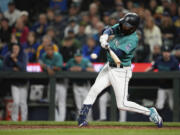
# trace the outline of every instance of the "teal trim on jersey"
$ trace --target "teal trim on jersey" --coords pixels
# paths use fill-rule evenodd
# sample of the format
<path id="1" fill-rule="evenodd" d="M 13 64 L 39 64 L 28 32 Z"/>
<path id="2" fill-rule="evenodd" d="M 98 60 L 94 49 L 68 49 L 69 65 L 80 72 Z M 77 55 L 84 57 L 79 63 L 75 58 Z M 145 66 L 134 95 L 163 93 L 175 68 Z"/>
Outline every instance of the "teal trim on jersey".
<path id="1" fill-rule="evenodd" d="M 135 32 L 130 35 L 125 36 L 121 36 L 121 35 L 117 33 L 117 29 L 119 29 L 119 25 L 117 24 L 112 27 L 115 35 L 114 34 L 114 38 L 111 40 L 109 42 L 110 47 L 114 49 L 114 50 L 118 50 L 118 49 L 122 50 L 125 54 L 125 56 L 122 56 L 120 59 L 122 63 L 120 63 L 124 66 L 129 66 L 131 65 L 131 61 L 134 56 L 133 54 L 137 46 L 138 42 L 138 38 L 136 32 Z M 109 53 L 107 53 L 107 60 L 110 62 L 114 62 Z"/>

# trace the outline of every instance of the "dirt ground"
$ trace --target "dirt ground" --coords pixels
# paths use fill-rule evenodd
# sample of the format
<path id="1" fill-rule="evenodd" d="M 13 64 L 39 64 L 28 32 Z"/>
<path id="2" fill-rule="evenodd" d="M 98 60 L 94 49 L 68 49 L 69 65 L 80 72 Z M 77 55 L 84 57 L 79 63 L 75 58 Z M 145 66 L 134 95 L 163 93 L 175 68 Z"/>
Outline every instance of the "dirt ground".
<path id="1" fill-rule="evenodd" d="M 43 129 L 47 128 L 45 129 L 51 128 L 49 129 L 62 128 L 81 128 L 77 126 L 62 126 L 46 125 L 42 126 L 44 125 L 25 125 L 27 126 L 21 125 L 0 125 L 0 130 L 7 129 L 5 130 L 10 129 L 41 129 L 45 128 Z M 92 126 L 90 125 L 82 128 L 93 128 L 97 129 L 99 128 L 103 129 L 104 128 L 109 129 L 107 128 L 112 129 L 158 129 L 160 128 L 158 128 L 155 126 Z M 164 127 L 160 129 L 166 129 L 172 130 L 175 129 L 180 129 L 180 127 Z"/>

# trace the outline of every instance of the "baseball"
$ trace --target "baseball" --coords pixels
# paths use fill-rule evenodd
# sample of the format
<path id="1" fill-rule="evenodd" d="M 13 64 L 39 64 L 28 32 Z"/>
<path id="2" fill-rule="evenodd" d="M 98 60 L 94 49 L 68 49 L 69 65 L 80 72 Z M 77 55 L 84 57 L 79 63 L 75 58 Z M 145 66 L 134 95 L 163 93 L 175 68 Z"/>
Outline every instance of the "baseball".
<path id="1" fill-rule="evenodd" d="M 91 56 L 92 59 L 97 59 L 98 56 L 96 55 L 98 54 L 92 53 Z"/>

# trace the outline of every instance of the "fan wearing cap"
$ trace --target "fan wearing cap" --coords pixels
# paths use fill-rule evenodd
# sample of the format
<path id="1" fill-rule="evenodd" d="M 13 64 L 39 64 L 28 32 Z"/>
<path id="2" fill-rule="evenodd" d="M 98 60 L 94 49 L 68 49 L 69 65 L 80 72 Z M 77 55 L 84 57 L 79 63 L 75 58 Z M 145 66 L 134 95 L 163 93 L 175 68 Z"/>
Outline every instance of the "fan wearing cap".
<path id="1" fill-rule="evenodd" d="M 92 66 L 92 63 L 87 59 L 85 57 L 84 59 L 80 50 L 77 50 L 73 58 L 72 58 L 68 61 L 66 65 L 66 69 L 70 71 L 77 72 L 85 71 L 90 72 L 94 72 L 94 70 Z M 79 114 L 81 107 L 83 103 L 83 101 L 87 95 L 90 87 L 90 84 L 88 80 L 80 79 L 74 79 L 70 80 L 73 82 L 73 90 L 75 99 L 75 103 L 77 108 L 78 115 Z M 88 118 L 91 119 L 91 113 Z"/>
<path id="2" fill-rule="evenodd" d="M 78 124 L 80 127 L 85 126 L 87 126 L 86 115 L 87 117 L 88 112 L 92 106 L 96 99 L 99 94 L 106 88 L 111 85 L 113 87 L 116 99 L 117 104 L 117 108 L 120 110 L 129 111 L 133 112 L 140 113 L 149 117 L 151 121 L 153 121 L 158 127 L 162 127 L 162 119 L 157 112 L 155 108 L 148 108 L 140 105 L 136 103 L 127 100 L 128 94 L 128 83 L 132 76 L 131 61 L 134 55 L 133 54 L 135 50 L 137 47 L 138 41 L 138 37 L 135 31 L 136 31 L 140 21 L 140 17 L 135 13 L 127 13 L 123 18 L 119 20 L 119 23 L 109 28 L 105 29 L 103 33 L 100 37 L 100 39 L 101 47 L 105 49 L 111 48 L 111 49 L 117 56 L 120 60 L 120 66 L 117 65 L 111 57 L 111 56 L 107 50 L 107 62 L 99 74 L 95 82 L 91 88 L 86 98 L 83 103 L 83 104 L 78 120 Z M 108 39 L 110 35 L 115 36 L 110 40 L 108 40 Z"/>
<path id="3" fill-rule="evenodd" d="M 158 69 L 159 72 L 164 71 L 169 72 L 174 71 L 178 71 L 179 69 L 179 64 L 177 59 L 172 55 L 171 54 L 171 50 L 169 46 L 162 46 L 162 55 L 158 57 L 154 64 L 149 68 L 145 71 L 153 71 L 154 69 Z M 160 87 L 158 89 L 157 95 L 156 108 L 160 110 L 163 109 L 166 101 L 166 99 L 170 109 L 173 110 L 173 96 L 172 83 L 169 82 L 169 80 L 162 79 L 159 83 L 160 83 Z"/>

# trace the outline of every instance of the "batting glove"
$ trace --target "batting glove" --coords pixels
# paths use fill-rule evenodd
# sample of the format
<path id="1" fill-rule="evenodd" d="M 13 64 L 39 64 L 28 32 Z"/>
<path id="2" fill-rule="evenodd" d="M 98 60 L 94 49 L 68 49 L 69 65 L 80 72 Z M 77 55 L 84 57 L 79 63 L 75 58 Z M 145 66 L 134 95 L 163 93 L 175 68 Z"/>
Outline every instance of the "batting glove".
<path id="1" fill-rule="evenodd" d="M 101 47 L 105 49 L 108 49 L 109 47 L 109 43 L 107 42 L 103 42 L 102 44 L 101 42 Z"/>
<path id="2" fill-rule="evenodd" d="M 108 49 L 107 48 L 108 45 L 109 47 L 108 41 L 107 43 L 108 37 L 108 35 L 106 34 L 104 34 L 100 36 L 100 41 L 102 48 Z"/>

